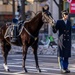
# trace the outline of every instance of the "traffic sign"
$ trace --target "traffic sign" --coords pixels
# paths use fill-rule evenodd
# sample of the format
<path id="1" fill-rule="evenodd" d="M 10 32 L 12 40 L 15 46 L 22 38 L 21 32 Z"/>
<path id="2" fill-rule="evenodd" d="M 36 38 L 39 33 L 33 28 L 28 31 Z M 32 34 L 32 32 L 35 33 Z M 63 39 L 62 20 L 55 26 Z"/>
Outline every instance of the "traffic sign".
<path id="1" fill-rule="evenodd" d="M 71 0 L 67 0 L 67 2 L 71 3 L 73 1 Z"/>

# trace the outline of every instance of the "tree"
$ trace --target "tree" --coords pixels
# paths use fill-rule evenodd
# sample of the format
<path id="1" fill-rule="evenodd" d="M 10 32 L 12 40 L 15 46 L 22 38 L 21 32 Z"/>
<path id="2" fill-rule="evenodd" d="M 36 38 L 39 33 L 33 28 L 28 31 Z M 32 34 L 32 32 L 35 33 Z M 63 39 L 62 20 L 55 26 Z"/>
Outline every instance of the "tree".
<path id="1" fill-rule="evenodd" d="M 59 10 L 59 18 L 63 17 L 61 16 L 61 12 L 63 9 L 63 0 L 59 0 L 59 5 L 56 0 L 53 0 L 57 6 Z"/>
<path id="2" fill-rule="evenodd" d="M 12 4 L 13 14 L 13 18 L 15 18 L 15 0 L 12 0 Z"/>
<path id="3" fill-rule="evenodd" d="M 25 20 L 25 1 L 27 0 L 21 0 L 21 12 L 22 20 Z"/>

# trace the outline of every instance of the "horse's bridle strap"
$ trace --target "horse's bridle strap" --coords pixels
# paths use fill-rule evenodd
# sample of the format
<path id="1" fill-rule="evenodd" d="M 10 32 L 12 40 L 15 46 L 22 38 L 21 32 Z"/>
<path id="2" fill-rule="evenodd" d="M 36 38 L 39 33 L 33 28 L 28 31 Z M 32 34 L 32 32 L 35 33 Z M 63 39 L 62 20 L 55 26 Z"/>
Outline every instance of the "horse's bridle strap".
<path id="1" fill-rule="evenodd" d="M 24 30 L 36 41 L 37 39 L 37 37 L 34 37 L 24 26 Z"/>

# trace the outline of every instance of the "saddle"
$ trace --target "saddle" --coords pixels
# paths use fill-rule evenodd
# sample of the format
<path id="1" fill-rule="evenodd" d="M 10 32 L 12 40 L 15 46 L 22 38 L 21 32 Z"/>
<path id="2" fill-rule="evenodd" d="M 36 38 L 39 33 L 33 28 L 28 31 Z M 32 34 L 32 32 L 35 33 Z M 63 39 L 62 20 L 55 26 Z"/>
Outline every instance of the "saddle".
<path id="1" fill-rule="evenodd" d="M 13 37 L 14 31 L 14 26 L 16 29 L 16 33 L 18 38 L 20 32 L 22 31 L 22 27 L 24 24 L 23 25 L 24 21 L 21 21 L 17 24 L 12 23 L 9 25 L 5 24 L 8 26 L 4 36 L 4 38 L 11 37 Z"/>

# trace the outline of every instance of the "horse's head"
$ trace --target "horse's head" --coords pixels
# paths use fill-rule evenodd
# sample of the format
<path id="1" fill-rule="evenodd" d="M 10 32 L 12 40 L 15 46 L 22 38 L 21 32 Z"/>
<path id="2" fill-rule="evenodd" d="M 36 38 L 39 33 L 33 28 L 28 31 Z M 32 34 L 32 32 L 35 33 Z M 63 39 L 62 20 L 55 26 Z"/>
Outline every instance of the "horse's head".
<path id="1" fill-rule="evenodd" d="M 50 23 L 51 26 L 54 26 L 55 25 L 55 21 L 51 15 L 49 17 L 46 13 L 42 12 L 43 17 L 43 21 L 49 23 Z"/>
<path id="2" fill-rule="evenodd" d="M 36 14 L 35 17 L 33 17 L 30 21 L 26 22 L 25 23 L 24 28 L 25 26 L 25 31 L 29 34 L 31 34 L 35 36 L 37 36 L 39 31 L 42 26 L 43 26 L 44 22 L 49 22 L 50 18 L 46 18 L 48 17 L 42 12 L 40 12 Z M 45 20 L 47 21 L 44 21 Z"/>
<path id="3" fill-rule="evenodd" d="M 55 26 L 55 21 L 52 16 L 53 15 L 49 15 L 48 17 L 47 13 L 43 12 L 40 12 L 40 11 L 35 14 L 39 13 L 38 14 L 38 17 L 39 15 L 41 17 L 41 21 L 44 23 L 51 23 L 49 24 L 53 26 L 54 24 Z"/>

